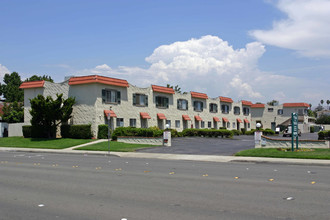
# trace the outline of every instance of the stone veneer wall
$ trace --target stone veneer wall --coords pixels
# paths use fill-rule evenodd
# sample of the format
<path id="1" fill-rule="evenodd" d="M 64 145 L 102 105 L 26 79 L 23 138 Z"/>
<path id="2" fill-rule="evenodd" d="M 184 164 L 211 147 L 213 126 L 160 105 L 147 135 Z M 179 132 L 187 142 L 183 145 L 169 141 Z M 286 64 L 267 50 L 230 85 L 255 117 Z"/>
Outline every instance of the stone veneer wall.
<path id="1" fill-rule="evenodd" d="M 264 136 L 262 136 L 262 139 L 260 143 L 256 143 L 255 148 L 290 148 L 292 147 L 291 142 L 291 140 L 283 139 L 274 139 Z M 329 143 L 329 141 L 319 140 L 301 140 L 297 139 L 299 140 L 298 145 L 299 148 L 326 148 L 324 149 L 330 148 Z"/>

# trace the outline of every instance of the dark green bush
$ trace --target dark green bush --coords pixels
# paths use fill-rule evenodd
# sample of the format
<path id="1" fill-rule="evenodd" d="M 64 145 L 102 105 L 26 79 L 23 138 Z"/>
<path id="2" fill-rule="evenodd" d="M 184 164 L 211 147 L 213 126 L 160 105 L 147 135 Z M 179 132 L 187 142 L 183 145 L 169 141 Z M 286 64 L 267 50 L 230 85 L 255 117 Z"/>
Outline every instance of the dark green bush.
<path id="1" fill-rule="evenodd" d="M 98 125 L 98 133 L 97 138 L 100 139 L 108 139 L 108 125 L 104 124 L 100 124 L 102 125 Z"/>
<path id="2" fill-rule="evenodd" d="M 310 133 L 314 133 L 315 131 L 315 130 L 314 126 L 311 126 L 310 129 Z"/>
<path id="3" fill-rule="evenodd" d="M 238 136 L 242 134 L 241 131 L 234 129 L 233 128 L 232 132 L 235 133 L 233 134 Z"/>
<path id="4" fill-rule="evenodd" d="M 24 125 L 23 127 L 22 125 L 22 130 L 24 138 L 31 138 L 32 137 L 31 134 L 32 130 L 32 126 L 30 125 Z"/>
<path id="5" fill-rule="evenodd" d="M 241 128 L 241 133 L 244 134 L 246 133 L 246 129 L 245 128 Z"/>
<path id="6" fill-rule="evenodd" d="M 153 127 L 149 128 L 142 128 L 124 127 L 119 127 L 115 129 L 111 136 L 112 140 L 117 140 L 118 136 L 132 136 L 149 137 L 158 137 L 162 136 L 163 132 L 161 129 Z"/>
<path id="7" fill-rule="evenodd" d="M 34 138 L 49 138 L 48 136 L 50 133 L 52 137 L 56 137 L 56 129 L 54 126 L 52 129 L 51 127 L 49 132 L 45 131 L 44 127 L 38 126 L 31 126 L 31 137 Z"/>
<path id="8" fill-rule="evenodd" d="M 233 136 L 233 132 L 229 130 L 223 129 L 219 130 L 215 129 L 184 129 L 182 133 L 182 136 L 195 136 L 212 137 L 217 137 L 221 136 L 222 137 L 226 137 L 228 138 Z"/>
<path id="9" fill-rule="evenodd" d="M 268 128 L 262 131 L 263 133 L 263 135 L 275 135 L 275 132 L 271 129 Z"/>
<path id="10" fill-rule="evenodd" d="M 330 140 L 330 130 L 324 130 L 326 131 L 322 131 L 318 132 L 318 139 L 321 140 Z"/>
<path id="11" fill-rule="evenodd" d="M 228 128 L 224 127 L 219 127 L 220 130 L 226 130 Z"/>
<path id="12" fill-rule="evenodd" d="M 91 127 L 90 123 L 89 125 L 62 125 L 61 128 L 61 132 L 62 138 L 66 138 L 81 139 L 88 139 L 92 138 Z"/>

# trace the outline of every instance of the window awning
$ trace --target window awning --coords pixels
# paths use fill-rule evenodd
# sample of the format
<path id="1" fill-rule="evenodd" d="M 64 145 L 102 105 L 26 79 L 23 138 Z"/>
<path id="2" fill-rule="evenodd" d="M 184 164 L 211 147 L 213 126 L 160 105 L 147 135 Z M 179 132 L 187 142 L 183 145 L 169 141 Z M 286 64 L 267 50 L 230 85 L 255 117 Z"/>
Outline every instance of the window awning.
<path id="1" fill-rule="evenodd" d="M 158 119 L 162 120 L 165 119 L 166 121 L 166 118 L 164 114 L 162 113 L 157 113 L 157 115 Z"/>
<path id="2" fill-rule="evenodd" d="M 117 116 L 114 112 L 113 110 L 104 110 L 104 113 L 106 117 L 107 117 L 110 112 L 110 117 L 117 117 Z"/>
<path id="3" fill-rule="evenodd" d="M 187 121 L 191 121 L 190 117 L 187 115 L 182 115 L 183 120 Z"/>
<path id="4" fill-rule="evenodd" d="M 225 122 L 229 122 L 229 120 L 227 118 L 223 117 L 222 116 L 222 120 Z"/>
<path id="5" fill-rule="evenodd" d="M 195 118 L 195 120 L 200 121 L 202 121 L 202 118 L 199 116 L 194 116 Z"/>
<path id="6" fill-rule="evenodd" d="M 220 119 L 217 117 L 213 117 L 213 120 L 216 122 L 220 122 Z"/>
<path id="7" fill-rule="evenodd" d="M 237 117 L 237 122 L 240 123 L 242 123 L 242 120 L 238 118 Z"/>
<path id="8" fill-rule="evenodd" d="M 140 112 L 140 115 L 142 119 L 151 119 L 150 115 L 148 113 L 144 112 Z"/>
<path id="9" fill-rule="evenodd" d="M 246 119 L 244 119 L 245 124 L 246 123 L 251 123 Z"/>

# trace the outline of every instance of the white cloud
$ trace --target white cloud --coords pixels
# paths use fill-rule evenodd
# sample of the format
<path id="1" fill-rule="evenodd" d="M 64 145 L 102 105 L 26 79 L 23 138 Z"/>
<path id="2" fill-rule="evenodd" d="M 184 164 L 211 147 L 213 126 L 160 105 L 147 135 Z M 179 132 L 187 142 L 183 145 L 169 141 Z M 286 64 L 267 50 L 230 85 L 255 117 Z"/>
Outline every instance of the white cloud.
<path id="1" fill-rule="evenodd" d="M 10 72 L 7 67 L 3 66 L 5 65 L 0 64 L 0 82 L 2 82 L 3 78 L 6 73 L 10 74 Z"/>
<path id="2" fill-rule="evenodd" d="M 287 15 L 286 19 L 275 21 L 271 30 L 254 30 L 249 33 L 260 42 L 267 44 L 294 50 L 304 56 L 313 57 L 330 57 L 330 30 L 329 26 L 330 20 L 330 0 L 278 0 L 276 6 L 276 7 Z"/>

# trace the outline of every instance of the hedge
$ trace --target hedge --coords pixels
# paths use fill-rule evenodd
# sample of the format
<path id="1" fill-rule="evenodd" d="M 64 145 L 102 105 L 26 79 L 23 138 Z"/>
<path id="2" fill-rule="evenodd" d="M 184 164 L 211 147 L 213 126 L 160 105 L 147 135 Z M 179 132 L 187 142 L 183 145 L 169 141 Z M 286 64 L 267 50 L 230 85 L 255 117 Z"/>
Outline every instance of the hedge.
<path id="1" fill-rule="evenodd" d="M 275 132 L 272 130 L 268 128 L 266 129 L 260 129 L 261 132 L 262 130 L 263 135 L 275 135 Z M 246 131 L 245 134 L 247 135 L 254 135 L 254 133 L 256 130 L 257 129 L 253 129 L 249 131 Z"/>
<path id="2" fill-rule="evenodd" d="M 22 125 L 22 130 L 24 138 L 31 138 L 32 136 L 32 126 L 30 125 L 24 125 L 23 127 Z"/>
<path id="3" fill-rule="evenodd" d="M 36 126 L 28 125 L 24 125 L 23 127 L 22 125 L 22 130 L 24 138 L 48 138 L 47 134 L 44 129 L 44 128 Z M 55 129 L 53 131 L 55 137 L 56 132 Z"/>
<path id="4" fill-rule="evenodd" d="M 318 132 L 318 139 L 321 140 L 330 140 L 330 130 L 326 130 Z"/>
<path id="5" fill-rule="evenodd" d="M 182 136 L 196 136 L 213 137 L 217 137 L 221 136 L 222 137 L 226 137 L 228 138 L 233 136 L 234 132 L 229 130 L 223 129 L 218 129 L 220 130 L 214 129 L 184 129 L 182 132 Z"/>
<path id="6" fill-rule="evenodd" d="M 120 136 L 131 136 L 148 137 L 158 137 L 162 136 L 163 132 L 164 131 L 160 129 L 155 127 L 147 128 L 142 128 L 124 127 L 119 127 L 115 129 L 111 136 L 112 140 L 117 140 L 117 137 Z"/>
<path id="7" fill-rule="evenodd" d="M 62 138 L 66 138 L 81 139 L 88 139 L 92 138 L 91 127 L 91 125 L 89 124 L 87 125 L 62 125 L 61 128 L 61 134 Z"/>
<path id="8" fill-rule="evenodd" d="M 100 139 L 108 139 L 108 125 L 104 124 L 102 124 L 98 126 L 98 131 L 97 138 Z M 111 134 L 111 129 L 110 132 Z"/>

